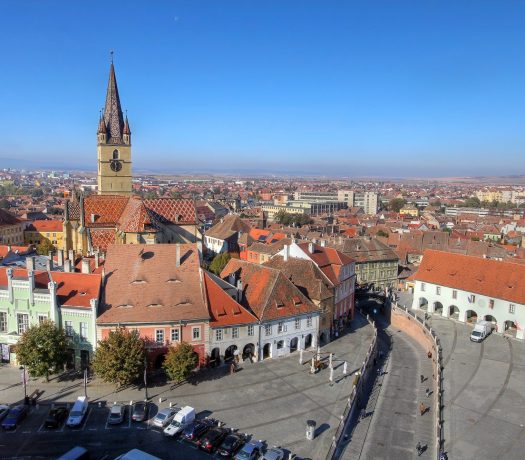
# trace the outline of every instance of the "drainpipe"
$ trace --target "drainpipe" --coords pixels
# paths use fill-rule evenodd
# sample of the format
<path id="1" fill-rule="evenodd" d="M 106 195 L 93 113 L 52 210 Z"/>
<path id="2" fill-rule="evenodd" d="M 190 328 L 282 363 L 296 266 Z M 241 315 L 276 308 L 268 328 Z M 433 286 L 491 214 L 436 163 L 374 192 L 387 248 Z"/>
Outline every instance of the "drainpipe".
<path id="1" fill-rule="evenodd" d="M 56 290 L 57 286 L 55 282 L 51 280 L 48 284 L 48 289 L 50 293 L 51 307 L 50 311 L 51 313 L 51 320 L 57 325 L 58 309 Z"/>
<path id="2" fill-rule="evenodd" d="M 7 272 L 8 284 L 8 288 L 9 302 L 12 304 L 14 301 L 13 282 L 13 269 L 8 267 Z"/>
<path id="3" fill-rule="evenodd" d="M 97 315 L 98 299 L 92 298 L 94 299 L 90 299 L 90 304 L 92 312 L 92 349 L 94 352 L 97 344 L 97 334 L 96 323 Z"/>
<path id="4" fill-rule="evenodd" d="M 34 271 L 32 270 L 28 270 L 28 278 L 29 290 L 30 304 L 34 306 L 34 296 L 35 282 L 35 278 Z"/>

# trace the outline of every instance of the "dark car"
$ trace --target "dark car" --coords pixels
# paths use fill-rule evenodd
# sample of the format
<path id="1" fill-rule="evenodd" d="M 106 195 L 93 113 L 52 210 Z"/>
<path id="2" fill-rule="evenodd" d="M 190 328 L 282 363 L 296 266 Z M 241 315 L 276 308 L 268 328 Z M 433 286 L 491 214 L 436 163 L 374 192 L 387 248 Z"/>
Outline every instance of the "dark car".
<path id="1" fill-rule="evenodd" d="M 7 415 L 2 423 L 2 428 L 5 430 L 11 430 L 16 429 L 17 425 L 26 417 L 27 413 L 27 407 L 23 405 L 19 405 L 10 409 Z"/>
<path id="2" fill-rule="evenodd" d="M 212 453 L 222 442 L 227 435 L 228 435 L 229 431 L 223 428 L 218 427 L 214 427 L 209 430 L 199 439 L 198 443 L 199 447 L 209 453 Z"/>
<path id="3" fill-rule="evenodd" d="M 133 404 L 132 409 L 132 420 L 137 422 L 144 421 L 147 419 L 148 413 L 148 403 L 146 402 L 137 402 Z"/>
<path id="4" fill-rule="evenodd" d="M 9 406 L 5 405 L 0 405 L 0 421 L 4 419 L 7 415 L 9 411 Z"/>
<path id="5" fill-rule="evenodd" d="M 57 407 L 50 410 L 44 422 L 44 426 L 47 428 L 58 428 L 67 417 L 68 411 L 66 407 L 60 406 L 62 407 Z"/>
<path id="6" fill-rule="evenodd" d="M 228 434 L 222 443 L 217 450 L 217 453 L 222 457 L 228 458 L 232 458 L 240 449 L 246 441 L 245 436 L 240 434 L 234 433 L 230 433 L 232 434 Z"/>
<path id="7" fill-rule="evenodd" d="M 208 430 L 214 426 L 215 422 L 214 420 L 204 419 L 206 420 L 196 420 L 188 425 L 183 431 L 182 436 L 183 439 L 189 441 L 196 441 Z"/>

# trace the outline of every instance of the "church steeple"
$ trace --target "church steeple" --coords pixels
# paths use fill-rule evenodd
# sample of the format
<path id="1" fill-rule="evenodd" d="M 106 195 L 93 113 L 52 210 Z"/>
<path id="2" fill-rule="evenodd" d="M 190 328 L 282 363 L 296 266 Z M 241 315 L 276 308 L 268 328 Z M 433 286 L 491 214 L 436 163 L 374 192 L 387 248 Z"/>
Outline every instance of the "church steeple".
<path id="1" fill-rule="evenodd" d="M 120 101 L 114 67 L 113 60 L 110 66 L 110 72 L 103 118 L 108 134 L 107 144 L 122 144 L 123 142 L 124 121 Z"/>

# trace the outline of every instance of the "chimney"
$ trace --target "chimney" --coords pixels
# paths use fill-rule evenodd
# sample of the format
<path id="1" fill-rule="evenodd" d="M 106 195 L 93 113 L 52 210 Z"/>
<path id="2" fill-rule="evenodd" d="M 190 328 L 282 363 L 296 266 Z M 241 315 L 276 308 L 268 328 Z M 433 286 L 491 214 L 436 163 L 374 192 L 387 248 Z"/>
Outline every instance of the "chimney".
<path id="1" fill-rule="evenodd" d="M 99 268 L 100 264 L 100 254 L 98 248 L 95 252 L 95 268 Z"/>
<path id="2" fill-rule="evenodd" d="M 11 245 L 7 245 L 8 252 L 11 252 L 12 250 L 12 246 Z"/>
<path id="3" fill-rule="evenodd" d="M 242 280 L 239 279 L 237 282 L 237 302 L 239 302 L 239 304 L 242 300 L 243 294 L 243 285 Z"/>
<path id="4" fill-rule="evenodd" d="M 289 245 L 284 245 L 284 261 L 287 262 L 289 257 Z"/>
<path id="5" fill-rule="evenodd" d="M 27 257 L 26 258 L 26 269 L 29 271 L 27 272 L 35 270 L 35 257 L 33 256 L 29 256 Z"/>
<path id="6" fill-rule="evenodd" d="M 28 270 L 28 277 L 29 289 L 30 304 L 34 306 L 34 298 L 35 280 L 34 271 L 32 270 Z"/>
<path id="7" fill-rule="evenodd" d="M 88 274 L 91 272 L 90 267 L 90 259 L 88 258 L 83 258 L 81 264 L 81 272 L 84 274 Z"/>
<path id="8" fill-rule="evenodd" d="M 67 258 L 64 262 L 64 264 L 63 268 L 64 272 L 70 273 L 72 271 L 71 268 L 71 261 L 68 259 Z"/>
<path id="9" fill-rule="evenodd" d="M 14 299 L 13 284 L 13 269 L 8 267 L 7 271 L 8 287 L 9 302 L 13 304 Z"/>
<path id="10" fill-rule="evenodd" d="M 64 263 L 64 252 L 61 248 L 57 253 L 57 262 L 58 266 L 63 267 Z"/>
<path id="11" fill-rule="evenodd" d="M 180 267 L 180 245 L 178 242 L 176 245 L 176 267 Z"/>
<path id="12" fill-rule="evenodd" d="M 75 253 L 73 249 L 70 249 L 68 253 L 68 257 L 72 264 L 74 265 L 75 261 Z"/>
<path id="13" fill-rule="evenodd" d="M 308 243 L 308 250 L 310 254 L 313 254 L 314 252 L 314 247 L 313 243 Z"/>
<path id="14" fill-rule="evenodd" d="M 47 259 L 46 260 L 46 269 L 49 273 L 50 272 L 52 271 L 54 267 L 53 266 L 53 259 L 51 258 Z"/>
<path id="15" fill-rule="evenodd" d="M 51 320 L 56 323 L 56 318 L 58 315 L 58 306 L 56 293 L 56 289 L 57 285 L 54 281 L 52 281 L 48 283 L 48 289 L 50 293 L 51 307 Z"/>
<path id="16" fill-rule="evenodd" d="M 322 239 L 324 240 L 321 240 L 321 247 L 326 247 L 326 240 Z"/>

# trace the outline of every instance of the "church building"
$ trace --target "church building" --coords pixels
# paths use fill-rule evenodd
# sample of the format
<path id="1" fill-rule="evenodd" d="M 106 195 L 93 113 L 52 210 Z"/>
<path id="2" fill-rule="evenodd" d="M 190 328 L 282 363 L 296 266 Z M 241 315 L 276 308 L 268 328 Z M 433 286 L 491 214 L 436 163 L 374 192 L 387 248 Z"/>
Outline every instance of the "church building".
<path id="1" fill-rule="evenodd" d="M 201 239 L 195 205 L 192 200 L 168 198 L 143 199 L 132 194 L 132 177 L 131 132 L 128 119 L 123 117 L 114 66 L 112 61 L 110 68 L 109 80 L 104 111 L 99 120 L 97 134 L 97 156 L 98 194 L 87 195 L 79 191 L 73 191 L 71 199 L 65 201 L 63 231 L 63 249 L 67 251 L 71 250 L 85 255 L 100 251 L 105 252 L 109 244 L 193 243 Z"/>

